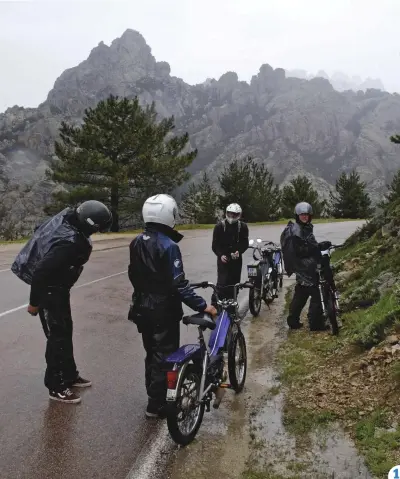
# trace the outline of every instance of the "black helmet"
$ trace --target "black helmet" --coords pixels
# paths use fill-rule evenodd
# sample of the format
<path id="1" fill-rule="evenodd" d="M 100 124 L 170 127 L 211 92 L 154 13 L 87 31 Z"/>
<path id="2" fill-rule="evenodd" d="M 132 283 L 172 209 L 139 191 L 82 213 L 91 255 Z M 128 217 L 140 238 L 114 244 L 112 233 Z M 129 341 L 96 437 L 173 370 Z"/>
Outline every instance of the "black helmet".
<path id="1" fill-rule="evenodd" d="M 310 218 L 309 217 L 309 222 L 311 221 L 313 212 L 312 207 L 309 203 L 305 202 L 301 202 L 296 205 L 294 210 L 295 218 L 298 223 L 299 219 L 299 215 L 304 214 L 308 214 Z"/>
<path id="2" fill-rule="evenodd" d="M 90 200 L 84 202 L 76 208 L 76 213 L 78 220 L 81 225 L 84 232 L 90 235 L 94 233 L 107 231 L 110 229 L 112 222 L 112 215 L 107 206 L 100 202 L 95 200 Z"/>

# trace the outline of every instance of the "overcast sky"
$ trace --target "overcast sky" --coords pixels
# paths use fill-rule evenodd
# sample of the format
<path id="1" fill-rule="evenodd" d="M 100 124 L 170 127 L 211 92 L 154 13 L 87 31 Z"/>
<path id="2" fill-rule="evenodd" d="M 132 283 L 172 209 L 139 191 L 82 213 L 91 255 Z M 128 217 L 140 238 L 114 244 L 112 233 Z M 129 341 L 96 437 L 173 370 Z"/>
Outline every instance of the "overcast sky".
<path id="1" fill-rule="evenodd" d="M 35 106 L 44 101 L 56 78 L 66 69 L 76 65 L 87 57 L 91 49 L 103 40 L 107 45 L 129 27 L 142 33 L 158 61 L 165 60 L 171 65 L 172 73 L 190 83 L 199 83 L 210 77 L 217 77 L 229 70 L 237 71 L 240 79 L 249 81 L 263 63 L 289 69 L 300 68 L 314 73 L 323 68 L 329 75 L 338 70 L 350 75 L 380 78 L 388 91 L 400 91 L 400 59 L 399 34 L 400 0 L 138 0 L 105 2 L 52 0 L 47 2 L 0 1 L 0 112 L 12 105 Z"/>

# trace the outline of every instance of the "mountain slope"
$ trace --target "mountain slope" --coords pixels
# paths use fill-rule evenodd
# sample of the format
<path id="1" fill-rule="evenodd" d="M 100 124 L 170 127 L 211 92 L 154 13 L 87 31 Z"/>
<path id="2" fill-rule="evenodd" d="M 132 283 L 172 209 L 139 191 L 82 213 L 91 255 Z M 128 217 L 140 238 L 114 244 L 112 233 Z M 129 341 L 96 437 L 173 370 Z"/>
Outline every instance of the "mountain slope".
<path id="1" fill-rule="evenodd" d="M 279 182 L 288 181 L 294 174 L 307 172 L 313 179 L 318 189 L 326 195 L 341 170 L 356 168 L 370 187 L 372 195 L 376 198 L 390 177 L 400 166 L 400 158 L 387 137 L 400 130 L 400 96 L 372 89 L 362 92 L 338 92 L 325 78 L 310 79 L 286 78 L 284 69 L 263 65 L 249 83 L 239 81 L 236 73 L 228 72 L 219 79 L 192 86 L 171 75 L 169 63 L 156 61 L 141 34 L 132 30 L 128 30 L 108 47 L 102 42 L 92 50 L 87 60 L 61 74 L 47 98 L 37 109 L 11 108 L 0 116 L 0 165 L 5 163 L 8 176 L 16 176 L 19 181 L 35 181 L 36 188 L 50 190 L 52 185 L 40 183 L 47 160 L 53 153 L 53 143 L 62 119 L 79 124 L 85 108 L 90 107 L 111 94 L 130 97 L 137 95 L 144 104 L 154 101 L 160 116 L 175 115 L 178 132 L 190 131 L 191 146 L 199 148 L 199 154 L 189 171 L 194 174 L 207 167 L 213 176 L 232 158 L 250 154 L 267 164 Z"/>

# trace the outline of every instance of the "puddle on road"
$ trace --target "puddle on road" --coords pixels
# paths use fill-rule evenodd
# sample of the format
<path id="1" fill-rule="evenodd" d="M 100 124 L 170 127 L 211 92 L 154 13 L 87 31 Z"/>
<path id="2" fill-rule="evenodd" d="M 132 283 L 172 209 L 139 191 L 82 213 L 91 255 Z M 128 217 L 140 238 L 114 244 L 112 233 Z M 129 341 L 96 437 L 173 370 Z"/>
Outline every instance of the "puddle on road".
<path id="1" fill-rule="evenodd" d="M 283 478 L 342 479 L 372 479 L 362 459 L 358 454 L 352 442 L 337 425 L 327 430 L 315 432 L 309 435 L 307 443 L 299 444 L 297 438 L 287 432 L 283 423 L 284 393 L 280 389 L 279 377 L 273 363 L 278 349 L 286 335 L 282 313 L 282 304 L 273 305 L 267 318 L 263 323 L 261 319 L 254 320 L 249 332 L 249 350 L 253 352 L 250 370 L 249 388 L 257 393 L 253 398 L 253 403 L 249 417 L 251 443 L 252 445 L 248 462 L 249 468 L 254 471 L 268 471 L 264 478 L 275 477 Z"/>
<path id="2" fill-rule="evenodd" d="M 348 437 L 337 427 L 310 435 L 307 444 L 299 444 L 297 439 L 286 431 L 283 422 L 284 394 L 280 389 L 279 377 L 274 365 L 277 350 L 285 338 L 286 330 L 282 316 L 284 293 L 269 309 L 265 308 L 260 317 L 246 320 L 245 332 L 248 348 L 248 373 L 245 390 L 242 394 L 236 396 L 231 392 L 227 392 L 219 410 L 206 413 L 196 441 L 187 447 L 176 450 L 175 457 L 165 477 L 172 479 L 200 479 L 209 477 L 211 470 L 213 475 L 222 479 L 239 479 L 243 477 L 243 471 L 250 469 L 259 473 L 258 479 L 304 479 L 373 479 Z"/>

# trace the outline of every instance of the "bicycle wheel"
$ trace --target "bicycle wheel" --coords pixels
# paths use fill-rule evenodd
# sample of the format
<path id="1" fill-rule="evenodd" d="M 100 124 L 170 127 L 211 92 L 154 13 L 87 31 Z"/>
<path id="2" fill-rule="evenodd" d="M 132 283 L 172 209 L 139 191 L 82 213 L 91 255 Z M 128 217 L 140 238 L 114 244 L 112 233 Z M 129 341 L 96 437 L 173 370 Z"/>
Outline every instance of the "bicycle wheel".
<path id="1" fill-rule="evenodd" d="M 246 378 L 247 368 L 247 354 L 245 338 L 241 330 L 239 329 L 233 333 L 228 345 L 228 371 L 230 384 L 237 394 L 243 390 Z"/>
<path id="2" fill-rule="evenodd" d="M 337 314 L 334 294 L 332 290 L 328 287 L 325 291 L 324 296 L 324 300 L 328 318 L 330 322 L 331 327 L 331 331 L 333 335 L 339 335 L 339 328 L 337 318 Z"/>
<path id="3" fill-rule="evenodd" d="M 264 293 L 264 300 L 266 304 L 270 304 L 274 301 L 275 297 L 274 290 L 275 286 L 275 282 L 273 277 L 273 273 L 271 273 L 267 279 L 266 278 Z"/>
<path id="4" fill-rule="evenodd" d="M 193 441 L 201 425 L 205 408 L 205 403 L 198 403 L 198 399 L 201 379 L 201 373 L 194 369 L 194 365 L 188 365 L 181 376 L 180 381 L 177 387 L 177 397 L 176 401 L 167 404 L 167 423 L 169 432 L 173 440 L 180 445 L 185 446 Z"/>
<path id="5" fill-rule="evenodd" d="M 255 317 L 259 315 L 261 308 L 261 293 L 260 288 L 256 288 L 254 284 L 254 288 L 249 289 L 249 307 L 251 314 Z"/>

